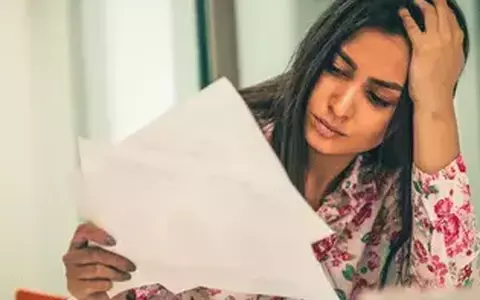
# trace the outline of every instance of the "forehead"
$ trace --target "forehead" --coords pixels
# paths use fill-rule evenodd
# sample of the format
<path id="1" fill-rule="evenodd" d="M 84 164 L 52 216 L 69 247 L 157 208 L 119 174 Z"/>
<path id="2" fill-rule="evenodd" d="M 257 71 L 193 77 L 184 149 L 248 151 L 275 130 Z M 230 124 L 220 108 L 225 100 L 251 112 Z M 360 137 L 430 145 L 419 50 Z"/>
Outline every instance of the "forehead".
<path id="1" fill-rule="evenodd" d="M 360 31 L 351 39 L 342 46 L 342 50 L 351 57 L 358 67 L 358 71 L 365 73 L 370 77 L 378 78 L 383 80 L 398 81 L 404 82 L 407 75 L 410 57 L 409 52 L 409 47 L 406 41 L 402 36 L 396 35 L 390 35 L 376 29 L 367 28 Z"/>

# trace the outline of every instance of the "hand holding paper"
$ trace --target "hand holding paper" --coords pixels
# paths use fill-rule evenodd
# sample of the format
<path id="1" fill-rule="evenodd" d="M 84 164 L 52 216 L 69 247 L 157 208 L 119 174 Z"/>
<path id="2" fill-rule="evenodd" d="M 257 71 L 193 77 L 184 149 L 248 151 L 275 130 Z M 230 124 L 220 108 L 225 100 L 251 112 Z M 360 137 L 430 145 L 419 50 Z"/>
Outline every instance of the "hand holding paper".
<path id="1" fill-rule="evenodd" d="M 139 268 L 128 283 L 116 284 L 112 293 L 148 284 L 159 283 L 175 293 L 201 286 L 243 293 L 271 295 L 308 299 L 337 299 L 311 248 L 312 243 L 332 233 L 330 229 L 310 208 L 292 184 L 242 99 L 227 80 L 222 79 L 200 93 L 198 97 L 173 109 L 151 124 L 115 146 L 98 148 L 85 141 L 80 146 L 84 195 L 79 204 L 82 217 L 101 227 L 118 240 L 114 251 L 132 260 Z"/>

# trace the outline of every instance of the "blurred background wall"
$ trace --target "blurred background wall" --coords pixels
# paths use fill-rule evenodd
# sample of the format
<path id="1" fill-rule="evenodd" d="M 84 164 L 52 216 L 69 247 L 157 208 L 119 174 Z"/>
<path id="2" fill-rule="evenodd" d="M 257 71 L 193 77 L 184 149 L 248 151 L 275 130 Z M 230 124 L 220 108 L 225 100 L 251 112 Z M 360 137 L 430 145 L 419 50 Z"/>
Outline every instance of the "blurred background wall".
<path id="1" fill-rule="evenodd" d="M 77 135 L 108 141 L 117 141 L 159 116 L 169 107 L 192 96 L 206 83 L 224 74 L 241 86 L 252 84 L 283 71 L 301 37 L 316 17 L 330 4 L 332 0 L 216 0 L 0 0 L 0 38 L 0 97 L 1 101 L 0 118 L 2 142 L 0 161 L 0 198 L 2 202 L 0 224 L 2 240 L 0 255 L 0 299 L 11 299 L 15 288 L 25 287 L 58 294 L 66 294 L 61 256 L 77 223 L 74 194 L 70 190 L 69 179 L 76 165 L 75 140 Z M 480 65 L 479 58 L 480 14 L 477 0 L 459 0 L 468 18 L 472 41 L 471 57 L 460 86 L 456 102 L 460 125 L 462 147 L 465 154 L 475 196 L 480 192 L 480 162 L 477 154 L 480 149 L 479 99 Z"/>

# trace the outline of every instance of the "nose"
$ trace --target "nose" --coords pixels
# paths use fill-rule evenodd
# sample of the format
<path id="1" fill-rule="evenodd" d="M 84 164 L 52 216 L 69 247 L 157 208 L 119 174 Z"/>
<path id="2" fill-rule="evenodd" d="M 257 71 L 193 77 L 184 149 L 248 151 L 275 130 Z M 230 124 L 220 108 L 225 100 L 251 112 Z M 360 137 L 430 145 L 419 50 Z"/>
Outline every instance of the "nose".
<path id="1" fill-rule="evenodd" d="M 337 117 L 341 119 L 348 118 L 352 116 L 354 112 L 355 100 L 358 94 L 361 90 L 361 83 L 354 82 L 350 82 L 348 85 L 340 89 L 340 91 L 333 96 L 329 104 L 329 108 L 332 113 Z"/>

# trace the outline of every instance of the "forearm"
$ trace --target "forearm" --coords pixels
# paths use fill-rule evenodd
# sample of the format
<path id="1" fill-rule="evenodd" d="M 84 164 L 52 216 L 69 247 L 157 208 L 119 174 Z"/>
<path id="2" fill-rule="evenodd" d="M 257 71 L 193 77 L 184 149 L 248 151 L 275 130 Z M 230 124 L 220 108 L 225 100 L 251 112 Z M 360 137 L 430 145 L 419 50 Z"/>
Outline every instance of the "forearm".
<path id="1" fill-rule="evenodd" d="M 458 128 L 453 107 L 453 101 L 437 98 L 444 101 L 434 102 L 422 102 L 430 105 L 429 110 L 416 108 L 414 115 L 414 166 L 412 174 L 413 187 L 412 192 L 413 223 L 412 234 L 411 276 L 415 284 L 424 288 L 453 287 L 461 287 L 480 284 L 479 273 L 474 270 L 479 253 L 478 248 L 480 241 L 476 235 L 475 214 L 472 205 L 470 190 L 466 169 L 459 147 Z M 436 103 L 443 103 L 442 107 Z"/>
<path id="2" fill-rule="evenodd" d="M 454 160 L 460 153 L 458 128 L 453 105 L 453 101 L 435 99 L 435 101 L 446 103 L 451 103 L 451 106 L 433 108 L 415 108 L 413 124 L 414 122 L 414 162 L 417 167 L 424 172 L 432 174 L 441 170 Z"/>

